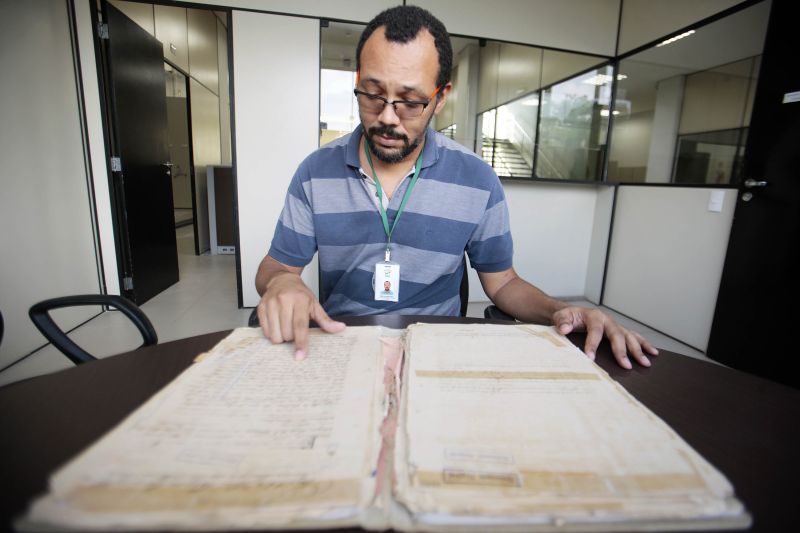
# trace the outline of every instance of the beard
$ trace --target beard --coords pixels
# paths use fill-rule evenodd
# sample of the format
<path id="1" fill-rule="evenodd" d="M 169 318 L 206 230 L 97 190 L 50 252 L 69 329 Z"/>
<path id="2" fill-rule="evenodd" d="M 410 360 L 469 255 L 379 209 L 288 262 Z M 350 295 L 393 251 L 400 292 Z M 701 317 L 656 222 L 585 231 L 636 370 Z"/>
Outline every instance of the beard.
<path id="1" fill-rule="evenodd" d="M 368 146 L 370 151 L 376 158 L 385 163 L 392 164 L 398 163 L 404 160 L 419 147 L 423 140 L 428 126 L 434 115 L 430 116 L 421 134 L 412 140 L 409 139 L 407 135 L 400 133 L 388 126 L 384 126 L 372 127 L 367 130 L 367 136 L 369 140 Z M 403 146 L 399 150 L 386 151 L 378 147 L 377 143 L 372 139 L 379 135 L 403 141 Z"/>

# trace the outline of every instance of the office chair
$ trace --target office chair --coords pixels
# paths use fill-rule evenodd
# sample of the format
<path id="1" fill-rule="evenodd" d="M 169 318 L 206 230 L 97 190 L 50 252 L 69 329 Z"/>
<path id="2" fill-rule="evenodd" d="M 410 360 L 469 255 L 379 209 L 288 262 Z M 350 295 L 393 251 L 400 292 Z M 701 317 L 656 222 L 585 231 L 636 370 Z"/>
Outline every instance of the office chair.
<path id="1" fill-rule="evenodd" d="M 3 319 L 2 312 L 0 312 L 0 345 L 2 342 L 4 331 L 4 323 Z"/>
<path id="2" fill-rule="evenodd" d="M 102 305 L 116 308 L 129 318 L 137 328 L 142 336 L 144 342 L 141 346 L 157 344 L 158 338 L 155 330 L 152 324 L 145 314 L 132 302 L 122 297 L 113 295 L 91 294 L 67 296 L 50 299 L 34 304 L 29 311 L 29 316 L 39 331 L 58 349 L 77 365 L 97 359 L 78 346 L 58 327 L 50 316 L 49 311 L 60 308 L 90 305 Z"/>
<path id="3" fill-rule="evenodd" d="M 460 301 L 460 316 L 465 317 L 467 312 L 469 296 L 469 283 L 466 259 L 466 254 L 462 258 L 462 276 L 459 289 Z M 257 308 L 253 308 L 248 319 L 248 327 L 259 327 L 259 322 L 257 314 Z M 326 299 L 324 294 L 320 294 L 320 303 L 323 303 Z"/>
<path id="4" fill-rule="evenodd" d="M 510 321 L 516 321 L 515 318 L 501 310 L 497 306 L 493 305 L 488 305 L 484 310 L 484 318 L 487 319 L 505 320 Z"/>

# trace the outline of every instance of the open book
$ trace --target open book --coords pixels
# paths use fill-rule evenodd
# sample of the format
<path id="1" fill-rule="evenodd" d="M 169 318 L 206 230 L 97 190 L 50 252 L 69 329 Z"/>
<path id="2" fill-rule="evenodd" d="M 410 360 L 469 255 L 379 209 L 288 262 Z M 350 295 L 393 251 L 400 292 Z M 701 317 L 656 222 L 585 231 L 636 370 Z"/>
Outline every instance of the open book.
<path id="1" fill-rule="evenodd" d="M 489 530 L 577 531 L 746 527 L 750 520 L 727 480 L 666 425 L 551 327 L 524 325 L 415 324 L 403 332 L 375 327 L 350 327 L 340 334 L 312 333 L 309 359 L 296 362 L 290 345 L 271 345 L 258 329 L 239 328 L 88 449 L 53 475 L 48 494 L 37 500 L 19 525 L 26 529 L 173 529 L 196 530 L 321 528 L 351 526 L 408 531 Z"/>

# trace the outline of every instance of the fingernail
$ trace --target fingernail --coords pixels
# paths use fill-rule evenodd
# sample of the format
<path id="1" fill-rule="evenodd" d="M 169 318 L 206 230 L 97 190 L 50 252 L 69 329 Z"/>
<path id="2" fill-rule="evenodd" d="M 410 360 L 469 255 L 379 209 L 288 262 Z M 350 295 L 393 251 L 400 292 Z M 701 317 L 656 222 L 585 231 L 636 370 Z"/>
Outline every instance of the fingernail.
<path id="1" fill-rule="evenodd" d="M 629 359 L 627 358 L 626 357 L 623 361 L 623 367 L 626 369 L 632 369 L 632 365 Z"/>
<path id="2" fill-rule="evenodd" d="M 306 357 L 306 352 L 302 350 L 297 350 L 295 354 L 295 357 L 296 361 L 300 361 L 305 359 Z"/>
<path id="3" fill-rule="evenodd" d="M 587 352 L 586 351 L 586 355 L 592 360 L 595 360 L 595 352 L 591 351 Z"/>
<path id="4" fill-rule="evenodd" d="M 645 356 L 643 356 L 642 359 L 642 364 L 647 367 L 651 366 L 651 363 L 649 359 Z"/>

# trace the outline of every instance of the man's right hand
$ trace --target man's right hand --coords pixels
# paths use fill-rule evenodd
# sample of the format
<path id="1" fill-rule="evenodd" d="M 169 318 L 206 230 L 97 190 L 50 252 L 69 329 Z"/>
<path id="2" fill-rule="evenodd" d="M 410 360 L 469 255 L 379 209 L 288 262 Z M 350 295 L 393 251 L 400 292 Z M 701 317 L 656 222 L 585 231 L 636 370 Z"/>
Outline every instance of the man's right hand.
<path id="1" fill-rule="evenodd" d="M 273 343 L 294 341 L 296 350 L 295 355 L 296 360 L 304 360 L 308 353 L 309 343 L 309 319 L 313 319 L 324 331 L 331 333 L 342 331 L 345 327 L 344 323 L 333 320 L 326 313 L 313 293 L 303 282 L 299 274 L 292 272 L 280 272 L 274 274 L 269 281 L 257 307 L 257 313 L 264 335 Z"/>

